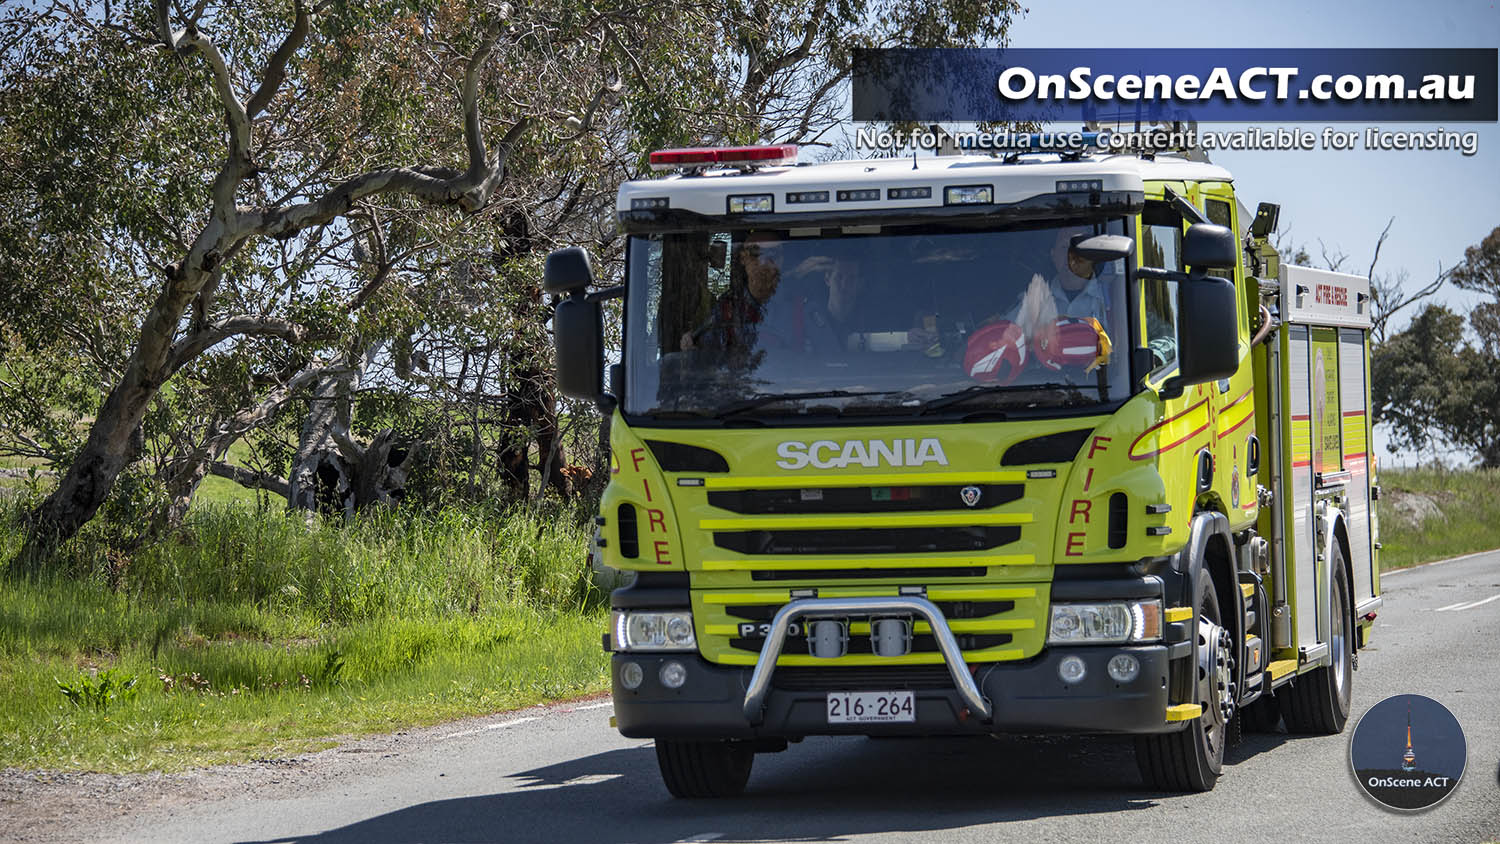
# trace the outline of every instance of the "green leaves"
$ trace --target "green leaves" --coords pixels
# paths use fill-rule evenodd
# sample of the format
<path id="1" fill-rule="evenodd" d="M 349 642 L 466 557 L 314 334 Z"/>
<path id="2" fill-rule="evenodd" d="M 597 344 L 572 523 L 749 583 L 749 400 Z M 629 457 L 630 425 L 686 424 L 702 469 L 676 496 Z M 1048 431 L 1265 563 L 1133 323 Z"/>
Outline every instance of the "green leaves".
<path id="1" fill-rule="evenodd" d="M 104 670 L 96 674 L 84 673 L 71 683 L 54 679 L 59 690 L 67 700 L 76 707 L 102 713 L 108 710 L 112 705 L 128 703 L 134 699 L 138 691 L 138 677 L 131 675 L 120 675 L 112 670 Z"/>

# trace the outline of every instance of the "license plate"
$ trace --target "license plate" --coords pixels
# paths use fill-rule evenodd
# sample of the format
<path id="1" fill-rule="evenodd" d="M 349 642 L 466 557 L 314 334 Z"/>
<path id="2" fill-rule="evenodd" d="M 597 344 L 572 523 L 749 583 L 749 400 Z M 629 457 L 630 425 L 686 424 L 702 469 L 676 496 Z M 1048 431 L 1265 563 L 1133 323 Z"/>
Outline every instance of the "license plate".
<path id="1" fill-rule="evenodd" d="M 827 694 L 827 723 L 910 723 L 915 721 L 914 693 L 910 691 L 883 691 L 879 692 L 831 692 Z"/>

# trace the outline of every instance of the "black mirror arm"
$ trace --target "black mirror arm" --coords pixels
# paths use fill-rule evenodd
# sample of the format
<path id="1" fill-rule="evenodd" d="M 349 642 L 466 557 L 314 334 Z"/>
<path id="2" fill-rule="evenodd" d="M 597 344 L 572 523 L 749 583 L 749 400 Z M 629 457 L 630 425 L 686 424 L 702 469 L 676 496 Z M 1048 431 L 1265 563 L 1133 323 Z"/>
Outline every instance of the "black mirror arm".
<path id="1" fill-rule="evenodd" d="M 587 294 L 585 298 L 587 302 L 600 302 L 612 299 L 623 298 L 626 293 L 626 285 L 617 285 L 593 292 Z"/>
<path id="2" fill-rule="evenodd" d="M 1205 273 L 1185 273 L 1177 271 L 1151 267 L 1139 267 L 1134 270 L 1135 275 L 1140 278 L 1151 278 L 1182 282 L 1190 280 L 1195 277 L 1201 277 Z"/>
<path id="3" fill-rule="evenodd" d="M 1212 222 L 1195 206 L 1185 198 L 1173 191 L 1170 187 L 1164 188 L 1165 195 L 1173 208 L 1192 223 L 1208 224 Z"/>

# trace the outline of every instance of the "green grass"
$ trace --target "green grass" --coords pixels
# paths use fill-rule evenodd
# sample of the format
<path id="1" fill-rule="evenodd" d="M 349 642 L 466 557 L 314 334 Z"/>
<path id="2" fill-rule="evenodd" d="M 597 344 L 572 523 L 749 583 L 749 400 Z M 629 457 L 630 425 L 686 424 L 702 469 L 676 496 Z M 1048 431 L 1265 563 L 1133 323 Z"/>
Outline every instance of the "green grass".
<path id="1" fill-rule="evenodd" d="M 215 505 L 255 505 L 258 498 L 266 497 L 267 493 L 259 492 L 245 487 L 231 480 L 214 475 L 208 475 L 202 481 L 193 497 L 192 506 L 197 509 Z M 249 445 L 242 438 L 231 445 L 225 458 L 228 462 L 244 466 L 250 466 L 252 454 Z"/>
<path id="2" fill-rule="evenodd" d="M 1392 492 L 1416 492 L 1432 497 L 1447 520 L 1431 519 L 1419 526 L 1400 520 L 1382 512 L 1380 524 L 1381 569 L 1403 568 L 1422 563 L 1500 547 L 1500 470 L 1477 470 L 1454 471 L 1434 469 L 1386 469 L 1379 474 L 1385 505 Z"/>
<path id="3" fill-rule="evenodd" d="M 382 513 L 347 526 L 283 514 L 278 507 L 207 502 L 196 505 L 185 526 L 166 540 L 127 556 L 108 548 L 109 527 L 92 523 L 65 551 L 70 578 L 28 582 L 0 580 L 0 767 L 120 771 L 171 770 L 328 747 L 340 737 L 381 732 L 604 691 L 607 687 L 606 663 L 599 650 L 603 597 L 589 587 L 583 558 L 588 528 L 566 513 L 444 511 L 437 515 Z M 1382 566 L 1388 569 L 1500 546 L 1500 473 L 1388 470 L 1381 476 L 1384 489 L 1421 492 L 1435 499 L 1449 519 L 1414 529 L 1391 518 L 1382 519 Z M 58 689 L 98 683 L 103 671 L 138 681 L 134 695 L 99 709 L 76 706 Z M 21 538 L 0 520 L 0 561 L 12 558 Z"/>
<path id="4" fill-rule="evenodd" d="M 333 737 L 385 731 L 604 691 L 607 674 L 598 644 L 604 615 L 583 574 L 584 528 L 556 514 L 495 516 L 380 516 L 349 526 L 316 524 L 310 528 L 298 517 L 243 508 L 208 507 L 194 513 L 182 534 L 129 558 L 105 554 L 81 580 L 4 583 L 0 590 L 0 767 L 107 770 L 167 770 L 327 747 Z M 57 686 L 97 683 L 101 670 L 138 680 L 134 696 L 97 710 L 71 704 Z M 10 533 L 0 544 L 7 557 L 19 540 Z"/>

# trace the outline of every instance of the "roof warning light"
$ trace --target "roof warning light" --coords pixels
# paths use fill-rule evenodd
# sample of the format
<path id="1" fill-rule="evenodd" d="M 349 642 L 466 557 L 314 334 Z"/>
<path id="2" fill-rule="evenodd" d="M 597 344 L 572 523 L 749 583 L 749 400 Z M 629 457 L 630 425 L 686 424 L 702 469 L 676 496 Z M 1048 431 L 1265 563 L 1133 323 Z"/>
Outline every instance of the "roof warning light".
<path id="1" fill-rule="evenodd" d="M 690 169 L 702 169 L 711 166 L 731 167 L 746 169 L 791 165 L 796 163 L 799 147 L 794 144 L 738 147 L 706 147 L 671 149 L 652 152 L 648 158 L 652 170 Z"/>

